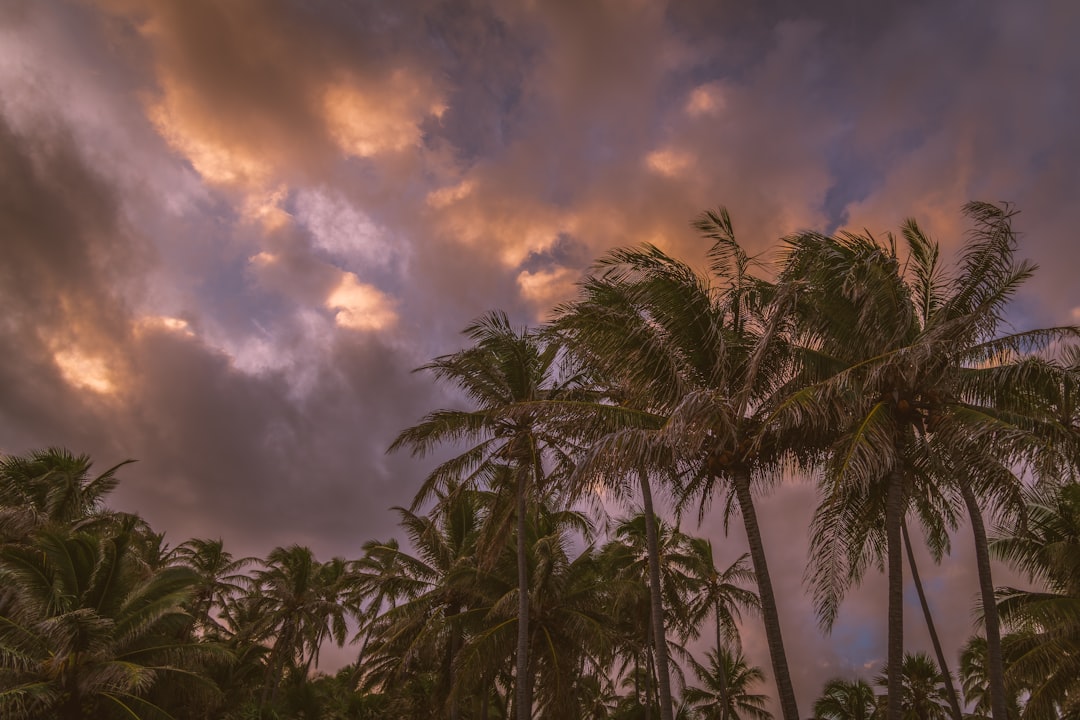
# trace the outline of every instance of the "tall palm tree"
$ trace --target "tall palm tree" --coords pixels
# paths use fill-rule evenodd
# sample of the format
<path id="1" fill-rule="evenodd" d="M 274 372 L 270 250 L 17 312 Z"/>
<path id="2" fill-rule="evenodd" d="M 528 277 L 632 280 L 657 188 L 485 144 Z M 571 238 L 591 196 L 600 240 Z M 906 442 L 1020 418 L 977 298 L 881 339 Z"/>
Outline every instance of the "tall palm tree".
<path id="1" fill-rule="evenodd" d="M 822 694 L 815 702 L 813 706 L 814 717 L 820 720 L 875 720 L 877 716 L 877 698 L 871 685 L 861 678 L 851 681 L 838 678 L 827 682 L 823 689 Z"/>
<path id="2" fill-rule="evenodd" d="M 916 589 L 938 665 L 941 669 L 947 698 L 952 712 L 953 720 L 962 720 L 963 716 L 956 691 L 952 682 L 952 678 L 936 628 L 918 569 L 906 521 L 901 524 L 902 537 L 905 549 L 912 581 Z"/>
<path id="3" fill-rule="evenodd" d="M 815 521 L 813 585 L 819 612 L 828 625 L 846 586 L 856 581 L 873 557 L 884 557 L 889 584 L 889 720 L 898 720 L 903 646 L 901 525 L 916 502 L 953 493 L 962 497 L 972 523 L 984 606 L 990 655 L 994 720 L 1006 720 L 1000 649 L 982 519 L 976 496 L 1015 503 L 1020 482 L 1008 469 L 1011 464 L 1030 462 L 1047 447 L 1036 432 L 1029 367 L 1020 360 L 1021 354 L 1074 331 L 1064 328 L 1004 334 L 998 332 L 1010 299 L 1033 271 L 1033 265 L 1014 262 L 1015 238 L 1009 211 L 983 203 L 968 203 L 964 212 L 975 222 L 971 237 L 961 251 L 959 267 L 949 272 L 940 263 L 938 246 L 911 220 L 902 229 L 908 252 L 902 259 L 891 235 L 884 245 L 869 235 L 804 233 L 788 238 L 789 253 L 781 281 L 801 303 L 801 342 L 806 348 L 803 379 L 777 416 L 794 418 L 790 428 L 831 426 L 835 439 L 823 482 L 825 496 Z M 879 508 L 884 523 L 867 522 Z"/>
<path id="4" fill-rule="evenodd" d="M 422 455 L 445 443 L 468 443 L 468 448 L 460 455 L 440 465 L 430 475 L 414 502 L 414 509 L 447 483 L 462 483 L 466 486 L 497 481 L 509 467 L 515 491 L 514 516 L 516 524 L 518 584 L 518 631 L 516 661 L 516 713 L 518 720 L 532 718 L 528 636 L 529 594 L 528 559 L 526 555 L 527 509 L 531 498 L 544 489 L 549 473 L 564 472 L 571 462 L 561 437 L 552 434 L 532 410 L 518 411 L 519 405 L 558 398 L 574 383 L 563 384 L 557 373 L 558 346 L 527 330 L 515 331 L 504 312 L 492 312 L 468 326 L 465 332 L 474 345 L 456 353 L 439 357 L 423 367 L 464 393 L 474 408 L 469 410 L 440 410 L 430 413 L 419 424 L 401 432 L 389 449 L 409 448 L 415 455 Z"/>
<path id="5" fill-rule="evenodd" d="M 590 450 L 594 473 L 582 473 L 591 481 L 606 473 L 609 485 L 628 474 L 638 476 L 646 518 L 653 514 L 649 478 L 666 480 L 682 474 L 682 485 L 672 483 L 681 499 L 702 498 L 702 509 L 720 493 L 725 507 L 737 507 L 744 523 L 757 582 L 773 669 L 784 720 L 799 720 L 770 577 L 753 499 L 755 487 L 779 481 L 787 459 L 803 454 L 800 443 L 811 440 L 810 434 L 778 436 L 765 421 L 770 400 L 790 370 L 791 357 L 784 339 L 784 316 L 769 309 L 774 287 L 750 273 L 755 263 L 736 242 L 730 218 L 724 209 L 705 214 L 696 225 L 712 243 L 708 277 L 652 246 L 613 251 L 596 263 L 596 273 L 581 284 L 581 299 L 558 308 L 554 325 L 574 355 L 605 383 L 606 404 L 626 409 L 620 417 L 608 406 L 602 419 L 610 425 L 622 426 Z M 663 720 L 672 719 L 670 703 L 661 703 Z M 659 590 L 653 613 L 660 620 Z M 667 662 L 658 642 L 658 662 Z"/>
<path id="6" fill-rule="evenodd" d="M 752 687 L 764 680 L 764 674 L 760 668 L 749 665 L 740 651 L 725 648 L 715 653 L 710 651 L 707 655 L 707 666 L 691 661 L 695 674 L 702 687 L 692 686 L 685 689 L 684 696 L 686 702 L 697 710 L 698 716 L 704 720 L 719 720 L 726 717 L 735 720 L 772 720 L 772 714 L 765 709 L 767 699 L 765 695 L 751 693 Z"/>

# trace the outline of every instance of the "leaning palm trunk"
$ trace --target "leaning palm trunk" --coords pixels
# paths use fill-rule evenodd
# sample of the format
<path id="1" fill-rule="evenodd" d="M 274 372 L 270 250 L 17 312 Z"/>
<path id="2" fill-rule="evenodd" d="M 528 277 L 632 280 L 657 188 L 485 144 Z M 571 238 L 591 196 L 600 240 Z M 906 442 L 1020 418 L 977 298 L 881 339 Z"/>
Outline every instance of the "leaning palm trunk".
<path id="1" fill-rule="evenodd" d="M 960 489 L 970 517 L 974 539 L 987 645 L 987 666 L 991 705 L 991 715 L 993 720 L 1008 720 L 1004 684 L 1003 660 L 1001 646 L 999 622 L 992 578 L 987 538 L 981 512 L 974 494 L 967 482 L 960 482 Z"/>
<path id="2" fill-rule="evenodd" d="M 516 489 L 517 517 L 517 542 L 516 546 L 518 571 L 518 625 L 516 663 L 516 720 L 531 720 L 531 693 L 528 657 L 529 623 L 529 589 L 526 544 L 526 471 L 520 470 Z"/>
<path id="3" fill-rule="evenodd" d="M 674 720 L 672 699 L 670 686 L 669 663 L 663 614 L 657 522 L 647 473 L 640 471 L 639 476 L 645 520 L 652 622 L 659 701 L 660 720 Z"/>
<path id="4" fill-rule="evenodd" d="M 906 522 L 902 522 L 901 530 L 913 582 L 917 592 L 928 630 L 946 690 L 946 694 L 954 720 L 962 720 L 963 715 L 947 664 L 918 572 Z"/>
<path id="5" fill-rule="evenodd" d="M 888 695 L 886 720 L 901 720 L 903 713 L 903 684 L 902 668 L 903 660 L 903 567 L 901 531 L 904 513 L 904 492 L 903 475 L 897 468 L 889 473 L 886 502 L 887 573 L 888 577 L 888 640 L 887 661 Z"/>
<path id="6" fill-rule="evenodd" d="M 733 484 L 743 520 L 756 579 L 771 661 L 784 720 L 800 720 L 785 653 L 777 608 L 767 564 L 762 540 L 750 489 L 750 475 L 748 469 L 736 473 L 733 478 Z"/>

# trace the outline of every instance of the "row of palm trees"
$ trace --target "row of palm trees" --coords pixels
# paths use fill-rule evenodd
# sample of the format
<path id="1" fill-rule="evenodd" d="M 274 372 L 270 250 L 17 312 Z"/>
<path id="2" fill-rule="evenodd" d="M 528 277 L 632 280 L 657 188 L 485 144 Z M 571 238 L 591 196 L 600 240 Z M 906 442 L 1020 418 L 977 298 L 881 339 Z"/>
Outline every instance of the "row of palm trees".
<path id="1" fill-rule="evenodd" d="M 89 458 L 54 450 L 0 460 L 0 578 L 0 711 L 11 718 L 252 718 L 345 718 L 512 717 L 516 542 L 507 538 L 494 556 L 485 543 L 502 499 L 489 492 L 457 489 L 426 516 L 398 509 L 412 549 L 403 549 L 396 541 L 368 542 L 360 560 L 319 562 L 303 547 L 276 548 L 266 559 L 234 558 L 219 541 L 189 540 L 172 549 L 138 517 L 107 511 L 102 502 L 115 482 L 115 468 L 91 478 Z M 526 543 L 532 576 L 530 641 L 543 649 L 533 657 L 539 717 L 637 718 L 654 716 L 659 710 L 649 591 L 642 581 L 647 563 L 645 516 L 637 514 L 613 524 L 604 541 L 571 548 L 596 532 L 585 515 L 541 505 L 529 516 Z M 1028 496 L 1028 530 L 994 539 L 991 549 L 1040 580 L 1046 591 L 1000 590 L 1000 606 L 1012 633 L 1005 636 L 1009 717 L 1054 717 L 1075 712 L 1077 629 L 1076 557 L 1080 557 L 1080 485 L 1052 491 L 1045 487 Z M 683 679 L 678 717 L 770 720 L 766 696 L 755 691 L 764 674 L 742 657 L 738 635 L 740 612 L 758 608 L 745 555 L 722 571 L 714 565 L 712 544 L 658 520 L 667 646 L 693 677 Z M 919 653 L 903 658 L 901 707 L 906 717 L 941 720 L 951 717 L 944 677 L 933 660 Z M 882 699 L 865 680 L 837 679 L 827 683 L 813 713 L 824 720 L 871 720 L 884 714 Z M 975 637 L 961 656 L 960 675 L 965 698 L 978 719 L 989 715 L 985 638 Z M 333 676 L 314 674 L 321 646 L 342 643 L 352 634 L 359 649 L 357 662 Z M 684 648 L 712 620 L 716 643 L 701 663 Z M 875 680 L 887 687 L 887 672 Z"/>
<path id="2" fill-rule="evenodd" d="M 1073 327 L 1015 331 L 1007 324 L 1008 303 L 1035 268 L 1014 258 L 1016 240 L 1010 208 L 971 202 L 964 209 L 973 226 L 954 266 L 942 263 L 939 246 L 910 220 L 899 237 L 805 232 L 784 239 L 780 263 L 769 268 L 740 248 L 727 211 L 705 213 L 696 226 L 712 243 L 704 273 L 652 246 L 614 250 L 598 261 L 574 300 L 557 308 L 546 328 L 515 330 L 502 313 L 491 313 L 466 329 L 472 345 L 424 366 L 464 395 L 469 409 L 434 411 L 393 443 L 420 455 L 447 444 L 462 452 L 434 469 L 416 499 L 420 504 L 451 485 L 506 493 L 505 523 L 516 522 L 518 583 L 515 717 L 533 718 L 526 520 L 530 502 L 572 507 L 600 488 L 611 501 L 635 499 L 643 509 L 660 718 L 674 718 L 654 487 L 673 495 L 678 509 L 720 501 L 727 514 L 737 509 L 746 532 L 783 719 L 799 720 L 765 551 L 756 516 L 755 497 L 797 469 L 820 479 L 820 501 L 811 526 L 809 583 L 823 626 L 831 626 L 844 595 L 874 563 L 884 566 L 888 579 L 887 720 L 901 718 L 903 647 L 903 543 L 908 517 L 921 525 L 932 552 L 942 557 L 963 512 L 974 535 L 986 642 L 991 717 L 1006 720 L 1009 711 L 984 512 L 1003 522 L 1024 520 L 1023 478 L 1046 484 L 1072 478 L 1076 465 L 1075 352 L 1060 349 L 1077 336 Z"/>
<path id="3" fill-rule="evenodd" d="M 115 468 L 93 477 L 89 458 L 54 449 L 0 460 L 0 684 L 0 715 L 13 718 L 486 717 L 511 717 L 512 665 L 516 619 L 516 542 L 504 537 L 499 548 L 489 545 L 501 511 L 497 494 L 455 488 L 428 516 L 398 509 L 410 550 L 393 540 L 366 543 L 361 559 L 318 561 L 302 546 L 277 547 L 264 559 L 234 558 L 219 540 L 189 540 L 172 549 L 139 517 L 108 511 L 102 502 L 115 483 Z M 589 543 L 594 525 L 581 513 L 540 505 L 529 510 L 526 545 L 532 573 L 530 641 L 541 649 L 532 656 L 536 700 L 543 717 L 649 717 L 657 703 L 654 658 L 647 631 L 650 602 L 641 579 L 645 555 L 642 515 L 618 521 L 605 544 Z M 671 641 L 701 685 L 687 684 L 684 715 L 768 718 L 762 695 L 752 693 L 762 674 L 742 657 L 735 623 L 741 611 L 755 609 L 756 597 L 741 584 L 752 579 L 743 556 L 723 571 L 715 568 L 711 544 L 659 523 L 664 551 L 665 621 L 679 639 Z M 358 660 L 331 678 L 314 674 L 324 644 L 343 646 L 348 638 L 358 645 Z M 698 633 L 707 614 L 719 618 L 717 645 L 701 666 L 681 646 Z"/>

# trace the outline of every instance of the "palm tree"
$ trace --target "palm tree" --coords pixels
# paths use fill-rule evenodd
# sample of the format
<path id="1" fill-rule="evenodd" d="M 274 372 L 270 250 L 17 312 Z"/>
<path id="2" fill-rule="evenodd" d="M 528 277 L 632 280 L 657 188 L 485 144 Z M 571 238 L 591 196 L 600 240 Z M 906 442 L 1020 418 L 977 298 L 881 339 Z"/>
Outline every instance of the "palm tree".
<path id="1" fill-rule="evenodd" d="M 813 708 L 814 717 L 820 720 L 874 720 L 877 716 L 877 699 L 871 686 L 861 678 L 851 681 L 837 678 L 827 682 L 819 699 L 815 701 Z"/>
<path id="2" fill-rule="evenodd" d="M 902 680 L 901 687 L 900 706 L 904 720 L 947 720 L 950 711 L 940 670 L 931 658 L 924 653 L 905 653 L 900 675 Z M 876 681 L 879 686 L 888 687 L 889 675 L 887 670 L 877 677 Z"/>
<path id="3" fill-rule="evenodd" d="M 609 487 L 628 473 L 638 476 L 646 518 L 653 514 L 649 477 L 667 480 L 682 473 L 686 483 L 678 494 L 682 500 L 701 496 L 703 509 L 721 489 L 726 499 L 724 507 L 738 506 L 746 530 L 784 720 L 799 720 L 785 654 L 776 605 L 753 500 L 753 487 L 781 479 L 784 459 L 800 453 L 796 443 L 811 439 L 809 435 L 777 436 L 764 421 L 769 400 L 790 367 L 790 356 L 784 344 L 783 317 L 765 309 L 773 287 L 749 273 L 753 262 L 736 243 L 729 216 L 722 210 L 705 214 L 696 225 L 714 244 L 709 253 L 711 275 L 707 277 L 652 246 L 615 250 L 599 261 L 596 274 L 581 284 L 581 299 L 559 308 L 554 325 L 578 360 L 607 383 L 603 389 L 608 401 L 603 421 L 622 427 L 594 446 L 581 474 L 591 481 L 606 474 Z M 671 720 L 672 710 L 664 670 L 660 668 L 662 718 Z M 658 586 L 653 610 L 658 625 L 662 617 Z M 666 654 L 657 642 L 657 665 L 666 665 Z M 659 585 L 658 568 L 650 571 L 654 587 Z M 626 409 L 620 416 L 610 405 Z"/>
<path id="4" fill-rule="evenodd" d="M 531 666 L 537 682 L 536 709 L 539 717 L 554 720 L 571 717 L 584 717 L 598 694 L 603 697 L 611 682 L 609 675 L 612 645 L 611 618 L 606 608 L 605 565 L 589 545 L 571 557 L 570 547 L 588 535 L 587 521 L 581 513 L 548 508 L 541 504 L 530 514 L 528 545 L 531 584 L 530 643 L 532 650 Z M 484 656 L 486 647 L 506 646 L 499 641 L 500 627 L 508 618 L 513 590 L 509 572 L 491 574 L 486 579 L 489 594 L 494 600 L 477 629 L 470 651 Z M 502 595 L 496 590 L 499 575 L 505 578 Z"/>
<path id="5" fill-rule="evenodd" d="M 695 580 L 689 573 L 691 559 L 683 552 L 686 537 L 675 528 L 655 517 L 649 524 L 644 513 L 639 513 L 619 522 L 613 529 L 612 538 L 601 550 L 601 560 L 610 583 L 608 590 L 612 611 L 625 656 L 621 674 L 630 662 L 634 663 L 632 678 L 637 690 L 644 691 L 644 707 L 652 707 L 654 687 L 662 709 L 665 701 L 660 689 L 665 670 L 659 659 L 661 647 L 666 655 L 670 652 L 667 629 L 674 629 L 683 641 L 696 633 L 689 602 L 696 587 Z M 653 595 L 661 594 L 661 623 L 655 622 Z M 654 558 L 658 569 L 659 590 L 654 591 L 651 569 Z M 655 552 L 649 553 L 650 541 L 648 527 L 656 527 Z"/>
<path id="6" fill-rule="evenodd" d="M 972 707 L 972 713 L 969 717 L 973 720 L 986 720 L 990 713 L 990 696 L 988 683 L 986 639 L 976 634 L 970 638 L 961 651 L 959 669 L 961 685 L 966 703 Z M 1015 678 L 1011 678 L 1007 674 L 1008 710 L 1010 720 L 1018 720 L 1021 714 L 1020 697 L 1022 691 L 1030 695 L 1030 688 L 1023 687 Z M 1003 636 L 1003 651 L 1007 659 L 1006 668 L 1012 659 L 1011 649 L 1028 639 L 1021 634 Z"/>
<path id="7" fill-rule="evenodd" d="M 75 455 L 63 448 L 49 448 L 32 452 L 24 456 L 0 456 L 0 540 L 20 540 L 27 537 L 35 528 L 45 525 L 62 526 L 78 526 L 89 530 L 89 524 L 110 517 L 104 510 L 104 498 L 115 488 L 119 481 L 115 474 L 117 470 L 134 461 L 126 460 L 95 476 L 91 476 L 92 460 L 86 455 Z"/>
<path id="8" fill-rule="evenodd" d="M 909 254 L 901 260 L 892 237 L 883 245 L 869 235 L 804 233 L 787 239 L 790 251 L 781 281 L 802 304 L 801 341 L 806 348 L 803 380 L 776 416 L 793 418 L 790 427 L 832 427 L 835 439 L 823 482 L 825 497 L 815 519 L 813 584 L 819 613 L 828 626 L 846 587 L 857 581 L 874 555 L 885 558 L 889 587 L 889 720 L 898 720 L 903 647 L 901 526 L 907 511 L 915 505 L 926 522 L 926 504 L 951 505 L 950 491 L 962 496 L 972 522 L 984 606 L 993 608 L 992 582 L 977 494 L 997 502 L 1016 501 L 1019 483 L 1008 466 L 1032 460 L 1047 447 L 1034 430 L 1030 368 L 1018 360 L 1020 353 L 1073 331 L 1065 328 L 1000 335 L 997 331 L 1010 298 L 1033 271 L 1032 265 L 1012 262 L 1016 236 L 1011 227 L 1011 212 L 983 203 L 969 203 L 964 211 L 976 223 L 957 270 L 949 274 L 940 264 L 938 247 L 910 220 L 902 228 Z M 1006 720 L 996 615 L 986 612 L 995 720 Z M 942 528 L 931 521 L 932 535 Z"/>
<path id="9" fill-rule="evenodd" d="M 496 482 L 509 467 L 515 490 L 518 586 L 518 631 L 516 659 L 516 712 L 518 720 L 532 718 L 528 636 L 529 620 L 529 583 L 526 541 L 527 509 L 530 500 L 545 487 L 549 473 L 560 472 L 571 464 L 562 440 L 541 424 L 535 412 L 517 410 L 520 405 L 558 398 L 574 383 L 562 384 L 555 375 L 558 346 L 526 330 L 516 332 L 503 312 L 493 312 L 466 327 L 465 334 L 475 343 L 463 351 L 439 357 L 421 369 L 433 370 L 437 378 L 459 388 L 474 405 L 473 410 L 438 410 L 426 416 L 419 424 L 402 432 L 390 446 L 391 451 L 406 447 L 419 456 L 445 443 L 472 443 L 464 453 L 434 469 L 414 501 L 414 509 L 428 499 L 434 491 L 451 483 Z"/>
<path id="10" fill-rule="evenodd" d="M 742 583 L 753 582 L 754 576 L 748 564 L 749 554 L 744 554 L 722 572 L 715 565 L 711 540 L 686 536 L 686 553 L 691 562 L 691 572 L 698 587 L 696 591 L 691 612 L 693 619 L 699 622 L 709 614 L 713 615 L 715 635 L 715 650 L 718 655 L 728 646 L 738 649 L 741 647 L 737 624 L 742 609 L 760 610 L 760 602 L 755 593 L 742 587 Z M 726 713 L 727 706 L 723 696 L 725 689 L 722 684 L 718 688 L 725 713 L 720 720 L 728 720 Z M 725 677 L 721 675 L 716 678 L 722 683 Z"/>
<path id="11" fill-rule="evenodd" d="M 195 621 L 194 629 L 202 637 L 223 635 L 226 629 L 213 613 L 215 608 L 221 610 L 242 593 L 250 584 L 250 578 L 241 571 L 258 560 L 252 557 L 236 559 L 224 549 L 223 540 L 192 539 L 180 544 L 175 551 L 176 562 L 192 569 L 200 577 L 192 598 L 191 613 Z"/>
<path id="12" fill-rule="evenodd" d="M 435 515 L 425 516 L 397 507 L 401 525 L 408 535 L 414 554 L 404 551 L 394 542 L 368 547 L 368 557 L 361 570 L 376 571 L 363 579 L 369 596 L 391 603 L 387 609 L 375 608 L 371 631 L 373 647 L 369 662 L 386 683 L 399 681 L 403 674 L 424 666 L 423 659 L 437 659 L 438 681 L 434 694 L 443 700 L 451 718 L 457 718 L 460 690 L 455 670 L 465 636 L 465 622 L 475 602 L 476 591 L 471 578 L 478 563 L 477 542 L 482 530 L 487 511 L 482 493 L 454 489 L 437 505 Z"/>
<path id="13" fill-rule="evenodd" d="M 1007 643 L 1011 660 L 1007 676 L 1014 688 L 1027 690 L 1028 696 L 1023 716 L 1037 718 L 1075 715 L 1080 707 L 1080 483 L 1070 482 L 1057 487 L 1046 487 L 1034 492 L 1029 500 L 1026 530 L 994 539 L 990 546 L 995 555 L 1012 563 L 1047 588 L 1041 592 L 1007 588 L 999 591 L 998 609 L 1006 625 L 1014 630 Z"/>
<path id="14" fill-rule="evenodd" d="M 959 701 L 945 657 L 919 573 L 906 522 L 901 523 L 902 536 L 913 584 L 917 593 L 937 662 L 942 671 L 946 694 L 954 720 L 962 720 L 963 715 L 960 706 Z"/>
<path id="15" fill-rule="evenodd" d="M 693 671 L 704 687 L 691 686 L 685 689 L 684 696 L 686 703 L 695 708 L 701 720 L 719 720 L 726 717 L 735 720 L 772 720 L 772 714 L 765 709 L 767 696 L 750 692 L 754 685 L 764 681 L 764 674 L 760 668 L 748 665 L 741 651 L 726 649 L 707 653 L 708 666 L 703 666 L 692 660 Z"/>
<path id="16" fill-rule="evenodd" d="M 696 625 L 709 614 L 713 616 L 715 632 L 715 646 L 718 651 L 728 645 L 739 648 L 740 642 L 737 624 L 743 610 L 760 611 L 760 603 L 755 593 L 743 587 L 744 584 L 754 582 L 754 575 L 749 565 L 749 553 L 744 553 L 722 571 L 716 567 L 711 539 L 685 536 L 685 551 L 689 564 L 689 571 L 697 587 L 694 594 L 692 614 Z"/>
<path id="17" fill-rule="evenodd" d="M 0 547 L 0 575 L 8 589 L 0 601 L 0 714 L 11 719 L 49 717 L 73 720 L 86 717 L 157 717 L 167 710 L 151 700 L 150 693 L 163 684 L 201 693 L 203 698 L 217 689 L 196 671 L 200 664 L 222 653 L 210 644 L 195 644 L 185 637 L 191 618 L 183 609 L 198 578 L 187 568 L 166 567 L 145 575 L 133 553 L 130 537 L 122 533 L 101 536 L 44 527 L 23 544 Z"/>
<path id="18" fill-rule="evenodd" d="M 347 636 L 347 619 L 354 610 L 343 603 L 350 582 L 344 561 L 336 558 L 324 564 L 317 561 L 309 548 L 297 545 L 285 548 L 277 547 L 267 556 L 263 568 L 253 573 L 254 593 L 243 600 L 254 625 L 243 631 L 258 640 L 272 640 L 273 646 L 268 658 L 262 704 L 275 702 L 286 668 L 290 665 L 307 669 L 318 663 L 319 650 L 323 641 L 329 638 L 341 647 Z"/>

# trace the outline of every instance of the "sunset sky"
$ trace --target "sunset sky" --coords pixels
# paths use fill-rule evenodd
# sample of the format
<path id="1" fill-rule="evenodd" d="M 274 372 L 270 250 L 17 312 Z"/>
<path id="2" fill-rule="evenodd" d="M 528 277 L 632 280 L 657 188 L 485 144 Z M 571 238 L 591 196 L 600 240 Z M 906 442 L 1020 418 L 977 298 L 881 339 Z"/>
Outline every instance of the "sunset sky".
<path id="1" fill-rule="evenodd" d="M 1041 266 L 1014 306 L 1017 328 L 1080 321 L 1076 237 L 1080 171 L 1080 3 L 1051 1 L 931 0 L 927 2 L 670 0 L 399 0 L 0 0 L 0 452 L 18 453 L 55 444 L 92 455 L 101 469 L 130 457 L 113 505 L 142 514 L 174 544 L 191 537 L 222 537 L 236 555 L 264 554 L 277 545 L 309 544 L 319 557 L 359 557 L 364 540 L 398 535 L 390 506 L 408 504 L 431 462 L 384 453 L 394 435 L 429 411 L 458 402 L 415 367 L 462 346 L 461 328 L 488 309 L 503 308 L 518 325 L 543 321 L 554 303 L 570 298 L 585 267 L 608 248 L 648 241 L 696 263 L 707 246 L 688 225 L 704 209 L 725 205 L 745 246 L 768 256 L 781 236 L 800 229 L 888 231 L 912 215 L 948 250 L 965 237 L 960 207 L 970 199 L 1016 203 L 1022 255 Z M 832 637 L 818 631 L 802 583 L 812 486 L 804 481 L 781 489 L 760 508 L 797 693 L 805 714 L 826 678 L 878 672 L 885 653 L 884 587 L 876 576 L 846 603 Z M 971 633 L 976 582 L 968 529 L 963 528 L 944 567 L 922 566 L 951 656 Z M 746 549 L 739 523 L 725 541 L 718 517 L 683 528 L 716 538 L 728 563 Z M 763 631 L 749 620 L 743 638 L 753 662 L 768 668 Z M 929 649 L 913 591 L 907 610 L 909 647 Z"/>

